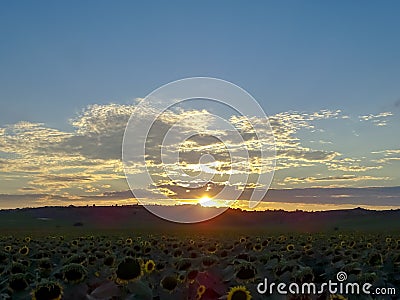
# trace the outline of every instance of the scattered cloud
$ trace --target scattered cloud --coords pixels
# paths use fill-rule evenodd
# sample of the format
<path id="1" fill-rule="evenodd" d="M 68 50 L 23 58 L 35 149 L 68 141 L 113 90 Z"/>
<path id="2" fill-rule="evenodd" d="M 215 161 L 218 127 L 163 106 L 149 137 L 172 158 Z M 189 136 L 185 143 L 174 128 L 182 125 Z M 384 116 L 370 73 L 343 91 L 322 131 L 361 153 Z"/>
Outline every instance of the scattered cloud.
<path id="1" fill-rule="evenodd" d="M 375 114 L 377 115 L 371 114 L 367 115 L 359 116 L 360 121 L 369 121 L 373 124 L 377 126 L 386 126 L 388 122 L 388 118 L 394 115 L 393 114 L 392 112 L 381 112 L 383 113 Z"/>
<path id="2" fill-rule="evenodd" d="M 319 128 L 320 121 L 327 120 L 339 122 L 350 118 L 339 110 L 323 110 L 315 112 L 301 112 L 295 111 L 283 112 L 270 116 L 269 119 L 234 115 L 230 116 L 225 127 L 206 109 L 196 110 L 175 109 L 166 111 L 157 119 L 149 133 L 146 151 L 146 166 L 132 160 L 132 166 L 138 179 L 147 168 L 151 170 L 155 185 L 151 187 L 143 186 L 140 194 L 146 196 L 159 197 L 160 193 L 175 196 L 188 193 L 194 187 L 185 187 L 177 180 L 171 180 L 170 175 L 193 176 L 201 172 L 207 176 L 191 181 L 200 186 L 207 182 L 213 183 L 213 189 L 206 185 L 204 193 L 226 186 L 230 176 L 237 179 L 232 188 L 244 190 L 250 187 L 260 188 L 257 182 L 258 176 L 271 171 L 274 163 L 270 155 L 276 150 L 276 172 L 300 170 L 306 174 L 317 167 L 324 176 L 282 176 L 278 186 L 289 187 L 300 183 L 307 184 L 335 182 L 376 182 L 388 180 L 387 176 L 378 176 L 364 173 L 383 168 L 381 163 L 399 160 L 400 150 L 387 150 L 372 153 L 383 157 L 365 163 L 365 159 L 345 155 L 336 149 L 334 140 L 316 139 L 307 146 L 299 136 L 300 132 L 316 133 L 327 129 Z M 126 124 L 134 111 L 137 117 L 146 116 L 146 111 L 137 111 L 135 105 L 108 104 L 88 106 L 70 121 L 74 130 L 69 132 L 51 128 L 42 123 L 20 122 L 0 128 L 0 160 L 1 170 L 0 177 L 3 182 L 14 182 L 15 186 L 19 184 L 15 191 L 31 193 L 32 197 L 41 201 L 54 197 L 63 201 L 83 201 L 89 197 L 103 201 L 108 197 L 118 198 L 120 194 L 111 190 L 127 189 L 121 158 L 121 147 Z M 360 121 L 369 121 L 378 126 L 386 125 L 388 117 L 393 116 L 389 111 L 375 115 L 359 116 Z M 170 143 L 160 147 L 165 134 L 172 128 L 176 134 L 172 136 Z M 164 158 L 170 159 L 173 153 L 179 151 L 179 161 L 162 161 L 161 150 L 164 150 Z M 250 156 L 247 163 L 243 155 L 244 149 Z M 349 172 L 357 174 L 338 175 L 337 172 Z M 264 158 L 261 154 L 261 150 L 266 151 L 269 155 Z M 212 159 L 203 160 L 206 154 L 212 155 Z M 181 187 L 182 191 L 176 192 L 173 185 Z M 250 180 L 244 181 L 241 176 L 249 176 Z M 182 141 L 180 135 L 189 137 Z M 269 134 L 272 129 L 273 136 Z"/>
<path id="3" fill-rule="evenodd" d="M 374 159 L 372 160 L 375 162 L 381 164 L 386 164 L 398 161 L 399 163 L 400 161 L 400 149 L 386 149 L 388 150 L 384 150 L 371 152 L 373 154 L 381 156 L 380 158 Z"/>
<path id="4" fill-rule="evenodd" d="M 372 180 L 376 181 L 385 180 L 390 180 L 390 178 L 388 177 L 377 177 L 366 175 L 362 176 L 358 176 L 353 174 L 346 174 L 344 175 L 337 176 L 317 177 L 285 177 L 284 181 L 292 183 L 302 183 L 307 182 L 311 183 L 325 181 L 323 182 L 340 181 L 349 181 L 347 180 L 356 181 L 368 181 Z"/>

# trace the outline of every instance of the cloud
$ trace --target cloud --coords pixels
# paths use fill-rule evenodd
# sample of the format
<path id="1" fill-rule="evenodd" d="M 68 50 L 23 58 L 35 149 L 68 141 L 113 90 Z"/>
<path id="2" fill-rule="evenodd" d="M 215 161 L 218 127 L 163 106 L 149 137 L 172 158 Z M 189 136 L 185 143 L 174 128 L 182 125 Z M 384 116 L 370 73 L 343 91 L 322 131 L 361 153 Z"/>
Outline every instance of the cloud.
<path id="1" fill-rule="evenodd" d="M 262 157 L 260 153 L 261 149 L 273 154 L 275 142 L 277 153 L 277 173 L 284 171 L 303 170 L 307 174 L 313 168 L 322 168 L 325 176 L 317 177 L 311 176 L 283 177 L 280 183 L 284 185 L 298 184 L 302 179 L 304 183 L 333 182 L 337 171 L 354 172 L 365 172 L 383 167 L 371 163 L 365 164 L 358 158 L 346 156 L 334 149 L 335 145 L 334 141 L 327 144 L 321 140 L 310 147 L 299 136 L 299 132 L 311 132 L 320 130 L 319 122 L 325 120 L 341 120 L 349 118 L 339 110 L 323 110 L 315 112 L 300 112 L 296 111 L 282 112 L 268 117 L 274 137 L 270 136 L 266 118 L 232 115 L 227 117 L 229 127 L 221 127 L 219 122 L 207 109 L 176 109 L 166 111 L 157 119 L 149 133 L 146 152 L 148 165 L 143 165 L 138 162 L 131 162 L 138 178 L 148 168 L 153 171 L 153 177 L 164 193 L 176 193 L 173 188 L 164 185 L 172 183 L 165 169 L 172 173 L 184 172 L 188 176 L 201 171 L 214 175 L 210 180 L 217 186 L 223 186 L 230 176 L 251 175 L 249 182 L 239 181 L 235 183 L 235 189 L 245 189 L 250 186 L 257 187 L 257 175 L 271 171 L 273 164 L 271 157 Z M 88 106 L 71 120 L 74 130 L 69 132 L 51 128 L 42 123 L 20 122 L 0 128 L 0 163 L 2 170 L 1 179 L 20 181 L 20 190 L 48 196 L 39 199 L 50 199 L 52 195 L 61 195 L 63 200 L 80 201 L 89 197 L 94 197 L 100 201 L 106 200 L 108 194 L 101 194 L 107 189 L 121 190 L 127 187 L 121 160 L 121 147 L 126 124 L 134 111 L 136 118 L 146 117 L 146 110 L 138 111 L 134 105 L 109 104 Z M 179 163 L 166 163 L 161 161 L 161 146 L 165 133 L 173 127 L 177 135 L 162 149 L 170 156 L 176 149 L 180 152 Z M 350 178 L 336 178 L 336 181 L 355 182 L 359 181 L 384 180 L 382 177 L 364 174 Z M 376 115 L 361 116 L 359 120 L 381 123 L 392 114 L 387 112 Z M 158 197 L 155 187 L 141 186 L 143 195 Z M 238 155 L 246 149 L 250 155 L 249 164 Z M 180 135 L 196 132 L 178 145 Z M 199 161 L 206 154 L 212 154 L 214 161 Z M 390 153 L 381 159 L 394 160 L 396 153 Z M 240 159 L 232 161 L 230 154 L 237 155 Z M 261 132 L 261 136 L 256 136 L 255 131 Z"/>
<path id="2" fill-rule="evenodd" d="M 367 175 L 359 176 L 352 174 L 347 174 L 343 175 L 336 176 L 318 177 L 286 177 L 283 181 L 297 184 L 295 183 L 303 183 L 308 182 L 306 183 L 325 182 L 334 182 L 349 181 L 349 180 L 353 182 L 356 181 L 371 181 L 390 180 L 390 178 L 388 177 L 376 177 Z"/>
<path id="3" fill-rule="evenodd" d="M 367 115 L 359 116 L 360 121 L 368 121 L 372 122 L 373 125 L 378 126 L 386 126 L 388 121 L 388 117 L 394 116 L 392 112 L 381 112 L 383 113 L 375 114 L 377 115 L 371 114 Z"/>
<path id="4" fill-rule="evenodd" d="M 377 159 L 373 159 L 373 161 L 380 164 L 384 164 L 400 161 L 400 149 L 386 149 L 388 150 L 374 151 L 370 153 L 381 156 L 383 156 Z"/>
<path id="5" fill-rule="evenodd" d="M 82 182 L 87 181 L 91 181 L 94 179 L 90 176 L 72 175 L 62 175 L 49 174 L 45 175 L 40 175 L 40 177 L 47 181 L 64 182 L 70 182 L 75 181 Z"/>

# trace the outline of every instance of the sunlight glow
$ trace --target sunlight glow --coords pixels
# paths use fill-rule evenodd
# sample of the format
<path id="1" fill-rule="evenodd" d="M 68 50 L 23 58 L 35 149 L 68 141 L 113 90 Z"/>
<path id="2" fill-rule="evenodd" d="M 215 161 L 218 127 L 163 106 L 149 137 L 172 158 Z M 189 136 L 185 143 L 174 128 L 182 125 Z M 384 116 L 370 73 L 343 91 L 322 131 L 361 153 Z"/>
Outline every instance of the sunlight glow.
<path id="1" fill-rule="evenodd" d="M 206 205 L 207 207 L 207 203 L 213 200 L 211 198 L 207 196 L 204 196 L 198 200 L 198 203 L 201 205 Z"/>
<path id="2" fill-rule="evenodd" d="M 209 196 L 203 196 L 203 197 L 197 200 L 197 203 L 204 207 L 230 207 L 230 205 L 232 201 L 227 200 L 223 200 L 207 197 Z"/>

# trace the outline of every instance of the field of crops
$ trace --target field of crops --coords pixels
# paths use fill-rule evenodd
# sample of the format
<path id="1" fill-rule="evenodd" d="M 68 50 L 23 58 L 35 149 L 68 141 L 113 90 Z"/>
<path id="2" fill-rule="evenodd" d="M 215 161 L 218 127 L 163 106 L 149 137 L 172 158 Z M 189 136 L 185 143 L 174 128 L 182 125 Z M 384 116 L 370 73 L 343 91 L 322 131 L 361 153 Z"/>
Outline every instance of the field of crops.
<path id="1" fill-rule="evenodd" d="M 311 282 L 320 283 L 336 279 L 336 274 L 340 271 L 346 272 L 348 281 L 359 282 L 368 282 L 377 287 L 400 287 L 400 236 L 390 235 L 343 233 L 326 234 L 242 235 L 219 236 L 210 234 L 187 236 L 179 235 L 133 234 L 129 236 L 113 236 L 91 235 L 75 237 L 68 236 L 22 237 L 4 236 L 0 238 L 0 299 L 151 299 L 227 299 L 232 300 L 255 299 L 345 299 L 342 295 L 330 295 L 326 293 L 314 296 L 299 296 L 261 295 L 256 291 L 257 284 L 268 278 L 269 282 Z M 378 297 L 367 296 L 363 299 L 397 299 L 393 296 Z M 354 299 L 362 299 L 360 295 Z"/>

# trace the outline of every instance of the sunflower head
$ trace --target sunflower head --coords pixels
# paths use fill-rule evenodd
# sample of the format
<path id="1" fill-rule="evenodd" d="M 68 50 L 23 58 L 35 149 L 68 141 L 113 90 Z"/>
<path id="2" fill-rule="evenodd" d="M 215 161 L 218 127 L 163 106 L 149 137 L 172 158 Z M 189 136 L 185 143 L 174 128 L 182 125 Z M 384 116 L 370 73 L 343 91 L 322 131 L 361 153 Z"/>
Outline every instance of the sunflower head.
<path id="1" fill-rule="evenodd" d="M 87 273 L 85 267 L 80 264 L 74 263 L 70 263 L 72 264 L 65 265 L 62 269 L 62 273 L 65 281 L 66 281 L 70 283 L 79 283 L 83 281 L 86 277 Z"/>
<path id="2" fill-rule="evenodd" d="M 154 271 L 155 267 L 156 266 L 154 261 L 153 260 L 149 260 L 145 263 L 144 268 L 144 269 L 146 273 L 150 273 Z"/>
<path id="3" fill-rule="evenodd" d="M 27 266 L 26 265 L 21 263 L 22 262 L 13 262 L 11 266 L 10 271 L 11 274 L 26 273 L 27 270 Z"/>
<path id="4" fill-rule="evenodd" d="M 19 249 L 19 253 L 22 255 L 24 255 L 24 256 L 29 254 L 29 248 L 25 245 Z"/>
<path id="5" fill-rule="evenodd" d="M 383 260 L 382 255 L 378 252 L 374 252 L 376 253 L 371 253 L 369 257 L 368 262 L 370 266 L 381 266 L 383 264 Z"/>
<path id="6" fill-rule="evenodd" d="M 187 274 L 187 278 L 191 284 L 192 283 L 193 283 L 199 272 L 197 271 L 199 270 L 194 270 L 196 269 L 189 271 Z"/>
<path id="7" fill-rule="evenodd" d="M 197 289 L 196 299 L 201 299 L 202 295 L 205 293 L 206 289 L 207 288 L 203 285 L 199 285 L 199 287 Z"/>
<path id="8" fill-rule="evenodd" d="M 52 268 L 52 264 L 50 259 L 48 258 L 43 258 L 39 260 L 38 265 L 39 268 L 45 270 L 51 270 Z"/>
<path id="9" fill-rule="evenodd" d="M 245 286 L 236 286 L 231 288 L 227 295 L 227 300 L 249 300 L 252 298 L 250 293 L 246 288 Z"/>
<path id="10" fill-rule="evenodd" d="M 212 245 L 208 247 L 207 250 L 209 253 L 214 254 L 217 250 L 217 249 L 216 245 Z"/>
<path id="11" fill-rule="evenodd" d="M 26 279 L 25 274 L 19 273 L 17 274 L 12 274 L 9 279 L 9 287 L 14 291 L 22 291 L 26 289 L 29 285 Z"/>
<path id="12" fill-rule="evenodd" d="M 115 261 L 115 259 L 113 255 L 109 255 L 105 257 L 103 261 L 104 265 L 109 267 L 113 266 L 113 265 Z"/>
<path id="13" fill-rule="evenodd" d="M 161 286 L 166 290 L 170 292 L 174 291 L 178 284 L 178 281 L 176 277 L 174 276 L 165 276 L 161 281 Z"/>
<path id="14" fill-rule="evenodd" d="M 287 237 L 284 235 L 282 235 L 278 237 L 278 242 L 283 242 L 287 240 Z"/>
<path id="15" fill-rule="evenodd" d="M 35 288 L 32 293 L 32 300 L 45 300 L 49 299 L 56 300 L 60 300 L 62 297 L 63 293 L 63 289 L 61 285 L 59 283 L 55 282 L 44 282 L 46 283 L 42 283 Z"/>
<path id="16" fill-rule="evenodd" d="M 308 243 L 307 245 L 306 243 L 303 247 L 304 251 L 307 252 L 311 250 L 312 250 L 313 247 L 312 244 Z"/>
<path id="17" fill-rule="evenodd" d="M 259 243 L 258 243 L 253 246 L 253 250 L 258 252 L 262 250 L 262 245 Z"/>
<path id="18" fill-rule="evenodd" d="M 117 283 L 122 284 L 129 283 L 127 282 L 133 281 L 139 278 L 143 275 L 142 265 L 142 261 L 138 259 L 134 258 L 130 256 L 127 256 L 120 262 L 117 268 L 116 273 L 116 279 Z"/>
<path id="19" fill-rule="evenodd" d="M 218 258 L 215 256 L 204 256 L 202 259 L 202 265 L 205 267 L 210 267 L 217 264 L 218 262 Z"/>
<path id="20" fill-rule="evenodd" d="M 294 244 L 289 244 L 286 246 L 286 250 L 289 251 L 289 252 L 294 250 L 295 248 Z"/>
<path id="21" fill-rule="evenodd" d="M 239 265 L 238 270 L 236 274 L 236 278 L 241 281 L 245 281 L 244 282 L 255 280 L 254 279 L 256 275 L 256 270 L 252 264 L 250 263 L 243 263 Z"/>
<path id="22" fill-rule="evenodd" d="M 178 274 L 177 278 L 178 282 L 182 283 L 186 281 L 186 275 L 183 273 L 179 273 L 181 274 Z"/>

